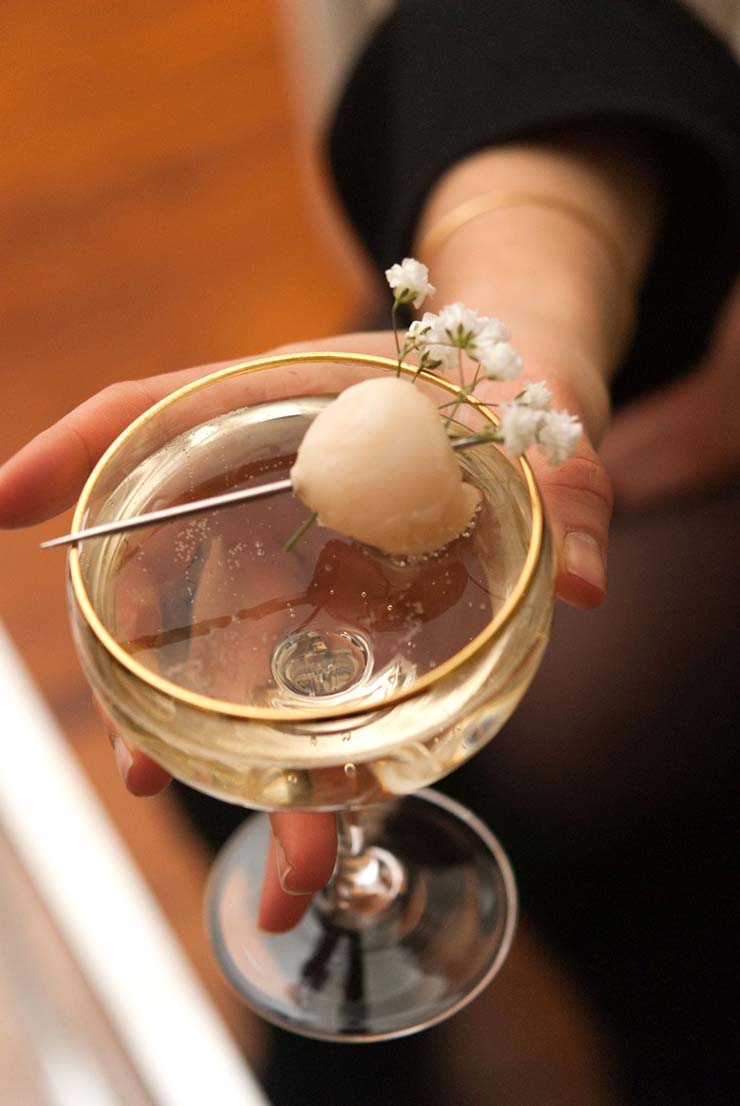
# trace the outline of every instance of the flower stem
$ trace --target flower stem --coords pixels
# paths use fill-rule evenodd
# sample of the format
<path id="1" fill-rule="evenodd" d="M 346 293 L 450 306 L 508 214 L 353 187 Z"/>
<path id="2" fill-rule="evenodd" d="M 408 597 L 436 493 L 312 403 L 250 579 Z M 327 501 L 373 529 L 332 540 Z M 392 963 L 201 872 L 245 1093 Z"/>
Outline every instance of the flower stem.
<path id="1" fill-rule="evenodd" d="M 391 319 L 397 358 L 397 367 L 396 376 L 400 378 L 402 357 L 398 331 L 398 323 L 397 312 L 399 305 L 399 301 L 394 298 L 394 301 L 391 312 Z"/>
<path id="2" fill-rule="evenodd" d="M 474 392 L 479 380 L 481 368 L 478 364 L 474 377 L 470 384 L 464 386 L 464 380 L 462 370 L 462 366 L 460 363 L 461 386 L 457 394 L 454 399 L 443 405 L 441 405 L 440 409 L 451 405 L 452 409 L 447 417 L 445 424 L 445 428 L 447 429 L 455 415 L 457 408 Z M 462 354 L 459 359 L 462 360 Z"/>
<path id="3" fill-rule="evenodd" d="M 318 515 L 315 511 L 306 518 L 286 542 L 283 547 L 283 552 L 290 552 L 300 540 L 310 527 L 317 519 Z"/>

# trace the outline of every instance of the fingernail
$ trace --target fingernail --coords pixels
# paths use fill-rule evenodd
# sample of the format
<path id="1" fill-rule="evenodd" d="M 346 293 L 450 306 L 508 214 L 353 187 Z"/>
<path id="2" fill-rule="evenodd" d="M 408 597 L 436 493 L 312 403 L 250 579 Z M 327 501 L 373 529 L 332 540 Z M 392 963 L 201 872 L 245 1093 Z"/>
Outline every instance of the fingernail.
<path id="1" fill-rule="evenodd" d="M 278 877 L 283 891 L 290 895 L 302 895 L 309 893 L 303 888 L 296 886 L 297 882 L 296 873 L 290 864 L 286 855 L 284 847 L 280 839 L 276 835 L 275 840 L 275 854 Z"/>
<path id="2" fill-rule="evenodd" d="M 133 763 L 133 758 L 131 753 L 123 741 L 120 737 L 115 737 L 113 743 L 114 753 L 117 766 L 124 783 L 128 783 L 128 775 Z"/>
<path id="3" fill-rule="evenodd" d="M 564 554 L 566 567 L 569 574 L 578 577 L 599 590 L 605 591 L 606 585 L 606 576 L 604 555 L 600 545 L 592 535 L 583 532 L 571 531 L 566 535 L 564 543 Z"/>

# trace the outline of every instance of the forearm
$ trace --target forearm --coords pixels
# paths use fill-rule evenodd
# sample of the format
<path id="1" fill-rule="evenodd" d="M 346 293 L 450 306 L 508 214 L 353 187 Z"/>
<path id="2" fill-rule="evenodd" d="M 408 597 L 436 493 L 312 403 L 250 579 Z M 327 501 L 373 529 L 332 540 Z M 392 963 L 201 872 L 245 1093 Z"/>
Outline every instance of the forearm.
<path id="1" fill-rule="evenodd" d="M 559 377 L 576 398 L 593 436 L 600 436 L 608 413 L 607 380 L 616 368 L 631 334 L 637 290 L 651 251 L 658 222 L 658 183 L 648 162 L 619 137 L 608 133 L 602 138 L 583 130 L 538 141 L 513 143 L 474 154 L 445 173 L 429 196 L 417 227 L 416 246 L 431 269 L 439 304 L 459 299 L 483 313 L 496 315 L 506 322 L 529 370 Z M 430 230 L 438 226 L 467 199 L 489 193 L 494 197 L 519 197 L 512 206 L 497 207 L 458 226 L 434 248 L 434 256 L 423 256 Z M 551 197 L 585 213 L 583 221 L 560 209 L 539 203 L 537 197 Z M 602 234 L 593 232 L 588 222 L 604 229 Z"/>

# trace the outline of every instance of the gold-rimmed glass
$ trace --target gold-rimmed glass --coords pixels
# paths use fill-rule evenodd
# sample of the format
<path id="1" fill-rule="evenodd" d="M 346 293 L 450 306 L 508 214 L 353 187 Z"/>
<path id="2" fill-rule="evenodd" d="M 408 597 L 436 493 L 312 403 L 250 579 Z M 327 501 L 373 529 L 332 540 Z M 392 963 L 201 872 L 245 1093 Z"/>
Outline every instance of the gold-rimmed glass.
<path id="1" fill-rule="evenodd" d="M 292 553 L 282 552 L 284 541 L 307 511 L 293 497 L 228 509 L 142 531 L 91 539 L 69 553 L 69 589 L 76 643 L 89 680 L 126 736 L 181 780 L 221 799 L 258 809 L 336 810 L 342 814 L 340 862 L 332 886 L 293 933 L 274 937 L 255 933 L 253 916 L 259 888 L 265 826 L 252 818 L 216 867 L 209 907 L 212 936 L 225 971 L 248 1001 L 272 1020 L 310 1035 L 341 1039 L 376 1039 L 411 1032 L 448 1015 L 488 980 L 510 940 L 515 910 L 513 880 L 500 848 L 472 816 L 454 810 L 458 851 L 443 877 L 433 855 L 418 863 L 391 854 L 408 840 L 438 837 L 452 812 L 450 800 L 402 798 L 440 778 L 475 753 L 501 726 L 524 694 L 547 639 L 552 603 L 552 565 L 540 501 L 530 469 L 487 443 L 460 456 L 465 475 L 484 492 L 484 505 L 469 532 L 437 556 L 415 560 L 391 558 L 315 526 Z M 363 378 L 396 370 L 395 362 L 361 354 L 314 353 L 281 355 L 236 364 L 180 389 L 142 415 L 117 439 L 97 465 L 80 498 L 74 520 L 75 529 L 285 475 L 309 421 L 340 391 Z M 466 971 L 439 971 L 418 946 L 419 934 L 446 924 L 442 911 L 464 923 L 448 889 L 464 888 L 465 925 L 479 934 Z M 454 412 L 451 434 L 485 428 L 496 416 L 471 397 Z M 455 387 L 425 372 L 414 383 L 447 404 Z M 317 982 L 305 974 L 330 934 L 340 934 Z M 346 959 L 356 957 L 366 960 L 364 992 L 355 996 Z"/>

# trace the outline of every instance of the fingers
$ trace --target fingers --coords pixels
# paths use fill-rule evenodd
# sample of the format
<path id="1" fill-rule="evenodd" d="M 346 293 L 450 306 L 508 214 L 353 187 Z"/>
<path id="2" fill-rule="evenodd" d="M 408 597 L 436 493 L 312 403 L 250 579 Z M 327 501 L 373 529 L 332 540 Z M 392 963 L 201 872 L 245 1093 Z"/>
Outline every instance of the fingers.
<path id="1" fill-rule="evenodd" d="M 161 793 L 171 781 L 171 776 L 155 762 L 134 747 L 127 745 L 121 735 L 112 739 L 116 763 L 123 782 L 130 793 L 137 797 L 150 797 Z"/>
<path id="2" fill-rule="evenodd" d="M 611 484 L 605 468 L 590 443 L 584 438 L 575 455 L 559 467 L 552 468 L 539 457 L 533 457 L 532 462 L 542 494 L 554 546 L 557 566 L 555 588 L 557 596 L 572 605 L 583 608 L 592 608 L 600 604 L 606 593 L 606 579 L 608 534 L 613 505 Z"/>
<path id="3" fill-rule="evenodd" d="M 108 446 L 133 420 L 165 395 L 207 372 L 216 370 L 221 365 L 212 365 L 165 374 L 142 381 L 130 381 L 114 384 L 86 401 L 51 427 L 41 433 L 0 468 L 0 528 L 14 528 L 34 524 L 61 512 L 74 502 L 93 467 Z"/>
<path id="4" fill-rule="evenodd" d="M 701 368 L 689 377 L 631 406 L 617 416 L 603 443 L 601 455 L 612 477 L 617 504 L 625 510 L 643 509 L 737 476 L 740 472 L 740 431 L 737 412 L 740 395 L 734 400 L 733 393 L 740 391 L 736 365 L 733 378 L 721 373 L 713 365 Z"/>
<path id="5" fill-rule="evenodd" d="M 557 597 L 576 607 L 589 609 L 598 606 L 605 597 L 607 582 L 607 555 L 609 528 L 613 507 L 613 494 L 609 477 L 592 441 L 598 439 L 608 421 L 609 413 L 608 396 L 602 378 L 587 367 L 566 371 L 534 353 L 530 379 L 542 379 L 552 394 L 553 408 L 576 414 L 581 420 L 585 429 L 574 455 L 554 468 L 534 446 L 526 454 L 539 486 L 553 544 L 556 564 L 555 590 Z M 517 379 L 504 384 L 480 385 L 481 398 L 495 404 L 511 401 L 521 388 L 521 381 Z"/>
<path id="6" fill-rule="evenodd" d="M 36 524 L 63 511 L 75 501 L 93 467 L 113 440 L 137 417 L 152 405 L 178 388 L 200 377 L 238 362 L 231 360 L 160 375 L 140 381 L 126 381 L 110 386 L 88 400 L 36 437 L 0 468 L 0 528 L 8 529 Z M 388 334 L 359 333 L 282 347 L 272 353 L 296 353 L 319 347 L 324 350 L 343 350 L 365 353 L 391 352 L 392 339 Z"/>
<path id="7" fill-rule="evenodd" d="M 171 777 L 165 770 L 139 750 L 126 742 L 97 695 L 93 694 L 92 701 L 95 708 L 100 717 L 114 752 L 117 768 L 125 785 L 131 794 L 137 797 L 148 797 L 158 794 L 171 782 Z"/>
<path id="8" fill-rule="evenodd" d="M 738 477 L 740 473 L 740 431 L 737 412 L 740 402 L 740 280 L 738 278 L 716 321 L 705 358 L 692 374 L 633 404 L 617 415 L 603 443 L 602 456 L 613 480 L 617 504 L 624 509 L 640 509 Z"/>
<path id="9" fill-rule="evenodd" d="M 275 838 L 271 837 L 269 846 L 260 904 L 257 920 L 258 928 L 268 933 L 282 933 L 294 927 L 300 920 L 310 904 L 312 894 L 288 894 L 282 888 L 278 876 L 276 843 Z"/>
<path id="10" fill-rule="evenodd" d="M 323 888 L 331 877 L 336 860 L 337 842 L 335 818 L 330 814 L 292 813 L 278 813 L 270 816 L 272 833 L 263 886 L 258 921 L 259 927 L 267 932 L 280 933 L 292 928 L 302 917 L 309 905 L 313 893 Z"/>

